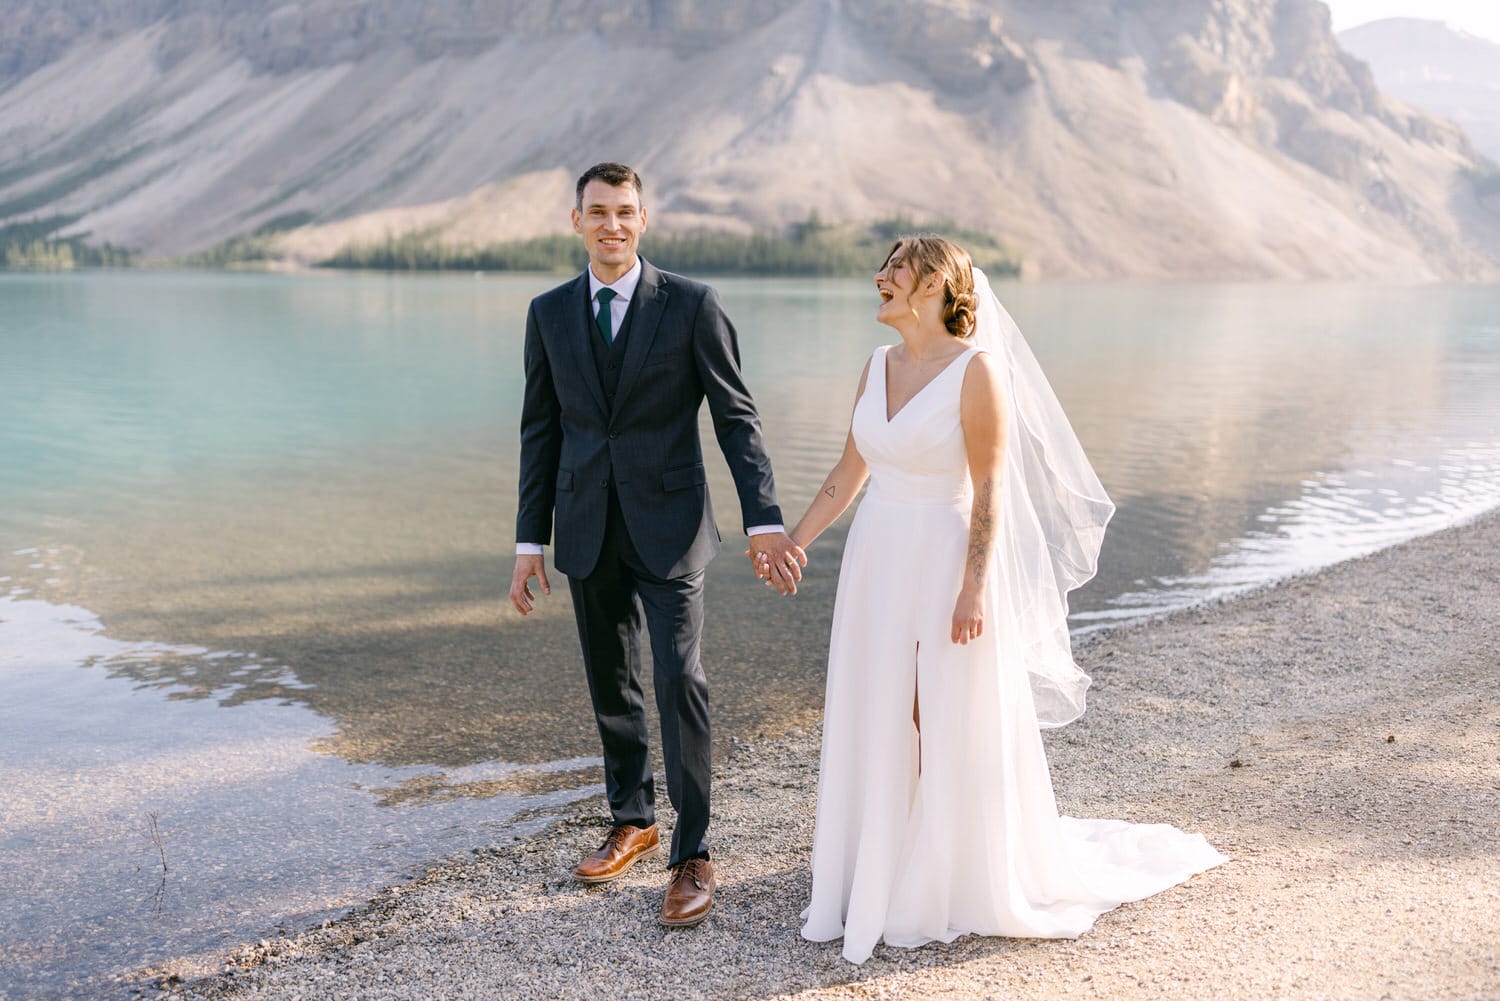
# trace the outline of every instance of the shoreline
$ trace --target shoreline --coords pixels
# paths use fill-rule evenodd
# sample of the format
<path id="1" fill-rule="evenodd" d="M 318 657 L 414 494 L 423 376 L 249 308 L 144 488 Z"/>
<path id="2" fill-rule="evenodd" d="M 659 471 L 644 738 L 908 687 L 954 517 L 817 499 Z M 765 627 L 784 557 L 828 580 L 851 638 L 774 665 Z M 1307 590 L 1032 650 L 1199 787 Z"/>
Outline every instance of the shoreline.
<path id="1" fill-rule="evenodd" d="M 195 981 L 192 960 L 144 971 L 170 996 L 193 999 L 506 997 L 1142 997 L 1151 996 L 1468 998 L 1500 994 L 1500 887 L 1493 878 L 1500 855 L 1500 567 L 1500 510 L 1460 526 L 1211 604 L 1089 635 L 1078 646 L 1078 660 L 1094 678 L 1087 715 L 1045 737 L 1060 809 L 1065 814 L 1166 822 L 1204 833 L 1231 861 L 1155 897 L 1111 911 L 1077 941 L 963 938 L 910 951 L 881 947 L 859 968 L 842 961 L 837 943 L 811 944 L 798 936 L 798 913 L 806 899 L 818 752 L 817 727 L 768 741 L 736 742 L 716 761 L 713 842 L 720 883 L 714 914 L 698 929 L 668 931 L 655 922 L 665 875 L 656 859 L 601 887 L 579 887 L 567 871 L 602 838 L 608 819 L 599 795 L 573 805 L 543 832 L 435 863 L 420 878 L 388 888 L 348 915 L 302 933 L 237 949 L 223 972 Z"/>

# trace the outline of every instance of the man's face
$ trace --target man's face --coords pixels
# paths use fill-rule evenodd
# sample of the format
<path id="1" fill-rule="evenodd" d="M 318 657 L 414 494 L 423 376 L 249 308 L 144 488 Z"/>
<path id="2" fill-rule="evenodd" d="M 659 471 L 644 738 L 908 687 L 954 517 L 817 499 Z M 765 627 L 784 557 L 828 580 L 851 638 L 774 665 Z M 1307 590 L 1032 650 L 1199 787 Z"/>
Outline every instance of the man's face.
<path id="1" fill-rule="evenodd" d="M 608 284 L 626 273 L 635 263 L 639 238 L 646 229 L 646 212 L 640 204 L 639 193 L 632 184 L 611 185 L 600 179 L 592 179 L 584 187 L 581 206 L 572 211 L 574 230 L 582 236 L 595 275 Z"/>

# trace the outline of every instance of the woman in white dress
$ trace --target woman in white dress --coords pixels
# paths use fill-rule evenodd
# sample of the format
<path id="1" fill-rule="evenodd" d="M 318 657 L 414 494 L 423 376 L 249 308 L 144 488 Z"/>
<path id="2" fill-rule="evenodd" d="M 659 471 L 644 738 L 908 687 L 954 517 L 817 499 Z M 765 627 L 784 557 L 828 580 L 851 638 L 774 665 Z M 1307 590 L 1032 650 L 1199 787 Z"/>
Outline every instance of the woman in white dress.
<path id="1" fill-rule="evenodd" d="M 876 318 L 899 331 L 902 343 L 877 349 L 862 373 L 846 449 L 791 536 L 805 549 L 848 507 L 868 478 L 869 486 L 847 538 L 832 625 L 811 884 L 802 934 L 815 942 L 844 938 L 843 957 L 863 963 L 878 942 L 907 947 L 970 933 L 1019 937 L 1077 937 L 1104 911 L 1160 891 L 1225 860 L 1204 839 L 1167 826 L 1059 817 L 1038 727 L 1066 723 L 1080 715 L 1088 679 L 1071 660 L 1065 595 L 1092 576 L 1110 505 L 1031 353 L 965 251 L 940 237 L 920 236 L 899 240 L 874 278 L 881 301 Z"/>

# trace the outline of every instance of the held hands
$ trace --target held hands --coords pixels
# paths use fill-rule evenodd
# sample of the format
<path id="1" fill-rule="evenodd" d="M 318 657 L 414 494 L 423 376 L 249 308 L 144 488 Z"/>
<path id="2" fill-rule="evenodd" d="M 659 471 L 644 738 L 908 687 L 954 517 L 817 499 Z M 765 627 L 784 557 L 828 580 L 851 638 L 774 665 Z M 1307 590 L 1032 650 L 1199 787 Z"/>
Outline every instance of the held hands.
<path id="1" fill-rule="evenodd" d="M 984 627 L 983 602 L 984 593 L 982 588 L 966 586 L 961 589 L 957 600 L 953 616 L 951 638 L 954 643 L 964 645 L 982 635 Z"/>
<path id="2" fill-rule="evenodd" d="M 750 560 L 757 577 L 776 589 L 780 595 L 796 594 L 797 584 L 802 578 L 801 570 L 809 563 L 805 551 L 784 532 L 758 534 L 750 537 L 746 555 Z"/>
<path id="3" fill-rule="evenodd" d="M 534 608 L 535 597 L 530 589 L 529 580 L 533 575 L 539 579 L 542 593 L 550 596 L 551 590 L 545 569 L 545 558 L 541 555 L 517 555 L 509 596 L 513 605 L 523 616 L 529 614 Z"/>

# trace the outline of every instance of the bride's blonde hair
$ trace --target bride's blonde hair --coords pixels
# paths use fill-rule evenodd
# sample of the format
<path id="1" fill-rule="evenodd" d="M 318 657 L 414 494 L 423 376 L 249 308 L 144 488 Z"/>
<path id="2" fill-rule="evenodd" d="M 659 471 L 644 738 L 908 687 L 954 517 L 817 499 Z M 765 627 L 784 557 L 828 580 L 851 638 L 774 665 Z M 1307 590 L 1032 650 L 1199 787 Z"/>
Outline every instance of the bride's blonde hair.
<path id="1" fill-rule="evenodd" d="M 953 242 L 934 234 L 915 234 L 898 237 L 887 256 L 884 266 L 900 263 L 909 266 L 918 284 L 929 274 L 937 273 L 943 277 L 944 299 L 943 321 L 949 333 L 958 338 L 968 338 L 973 335 L 977 316 L 977 299 L 974 285 L 972 260 L 968 252 Z"/>

